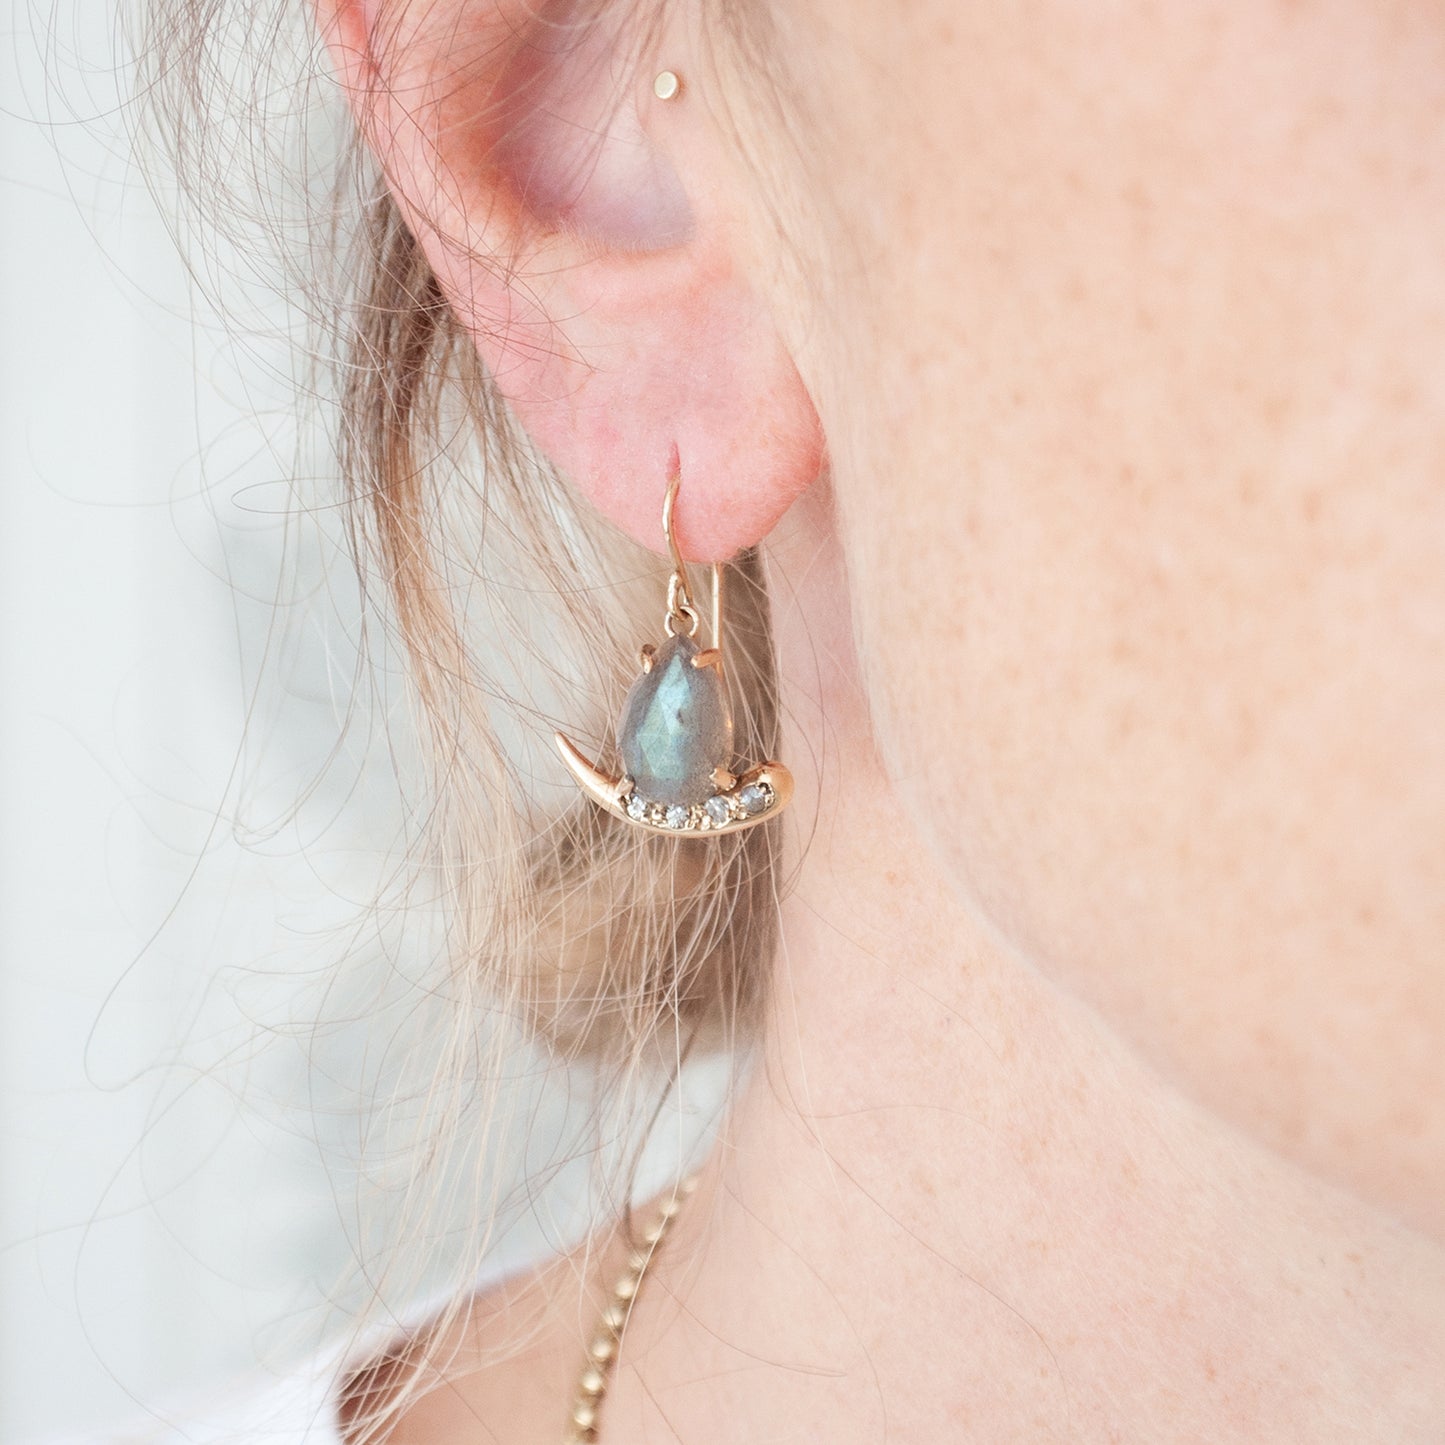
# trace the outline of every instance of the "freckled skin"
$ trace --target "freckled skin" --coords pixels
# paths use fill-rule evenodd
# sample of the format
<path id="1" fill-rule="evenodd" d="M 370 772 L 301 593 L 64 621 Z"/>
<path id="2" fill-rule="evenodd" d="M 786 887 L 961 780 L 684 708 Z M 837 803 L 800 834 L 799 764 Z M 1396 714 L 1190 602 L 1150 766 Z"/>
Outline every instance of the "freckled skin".
<path id="1" fill-rule="evenodd" d="M 1445 166 L 1445 23 L 1425 7 L 1041 5 L 1024 17 L 994 6 L 805 4 L 804 92 L 836 125 L 816 133 L 829 218 L 848 218 L 848 253 L 833 230 L 808 236 L 827 299 L 798 329 L 797 347 L 834 446 L 834 479 L 868 683 L 889 769 L 960 890 L 1024 956 L 1096 1004 L 1170 1076 L 1285 1152 L 1445 1232 L 1445 943 Z"/>

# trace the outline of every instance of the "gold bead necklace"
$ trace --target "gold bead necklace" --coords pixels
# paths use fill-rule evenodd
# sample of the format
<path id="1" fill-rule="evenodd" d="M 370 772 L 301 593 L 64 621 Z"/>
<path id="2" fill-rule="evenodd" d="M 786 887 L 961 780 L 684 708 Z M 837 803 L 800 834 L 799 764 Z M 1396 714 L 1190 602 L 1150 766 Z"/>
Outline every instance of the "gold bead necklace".
<path id="1" fill-rule="evenodd" d="M 661 1206 L 655 1220 L 643 1234 L 643 1244 L 631 1251 L 626 1271 L 613 1287 L 610 1300 L 601 1316 L 580 1375 L 564 1445 L 594 1445 L 598 1438 L 601 1405 L 606 1395 L 621 1346 L 622 1339 L 644 1275 L 687 1196 L 693 1193 L 698 1182 L 695 1174 L 679 1184 Z"/>

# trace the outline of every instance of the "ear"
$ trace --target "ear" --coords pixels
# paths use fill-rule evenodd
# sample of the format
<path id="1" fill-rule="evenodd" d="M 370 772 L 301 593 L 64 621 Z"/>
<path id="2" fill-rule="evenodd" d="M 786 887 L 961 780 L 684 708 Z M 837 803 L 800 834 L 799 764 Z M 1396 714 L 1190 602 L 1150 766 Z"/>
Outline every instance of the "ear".
<path id="1" fill-rule="evenodd" d="M 720 106 L 711 103 L 701 35 L 686 20 L 687 5 L 659 7 L 663 22 L 637 37 L 638 5 L 534 0 L 319 0 L 322 28 L 364 134 L 377 153 L 399 206 L 506 400 L 539 448 L 606 516 L 643 544 L 661 549 L 661 503 L 674 466 L 682 476 L 675 521 L 681 544 L 694 561 L 718 560 L 761 539 L 820 470 L 823 449 L 816 413 L 744 259 L 750 254 L 743 181 Z M 664 67 L 683 77 L 680 95 L 667 101 L 654 95 L 653 78 Z"/>

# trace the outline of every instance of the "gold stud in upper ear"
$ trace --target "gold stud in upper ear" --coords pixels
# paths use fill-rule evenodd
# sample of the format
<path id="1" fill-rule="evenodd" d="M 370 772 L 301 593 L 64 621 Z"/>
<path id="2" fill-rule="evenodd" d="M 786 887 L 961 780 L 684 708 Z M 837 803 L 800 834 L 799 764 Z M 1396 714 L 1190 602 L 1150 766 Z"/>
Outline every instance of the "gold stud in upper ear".
<path id="1" fill-rule="evenodd" d="M 673 70 L 664 70 L 657 75 L 653 84 L 654 95 L 659 99 L 666 101 L 676 98 L 681 92 L 681 82 L 679 77 Z"/>

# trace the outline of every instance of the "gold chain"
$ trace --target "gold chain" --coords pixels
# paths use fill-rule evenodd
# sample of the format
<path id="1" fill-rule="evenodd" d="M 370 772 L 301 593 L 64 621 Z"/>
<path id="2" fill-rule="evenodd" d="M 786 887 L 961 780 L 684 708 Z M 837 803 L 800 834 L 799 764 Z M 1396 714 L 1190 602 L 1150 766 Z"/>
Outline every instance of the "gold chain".
<path id="1" fill-rule="evenodd" d="M 593 1445 L 598 1439 L 601 1406 L 607 1392 L 630 1315 L 644 1275 L 686 1198 L 696 1190 L 697 1176 L 693 1175 L 677 1186 L 643 1236 L 643 1244 L 631 1250 L 626 1271 L 614 1285 L 608 1305 L 602 1313 L 579 1379 L 564 1445 Z"/>

